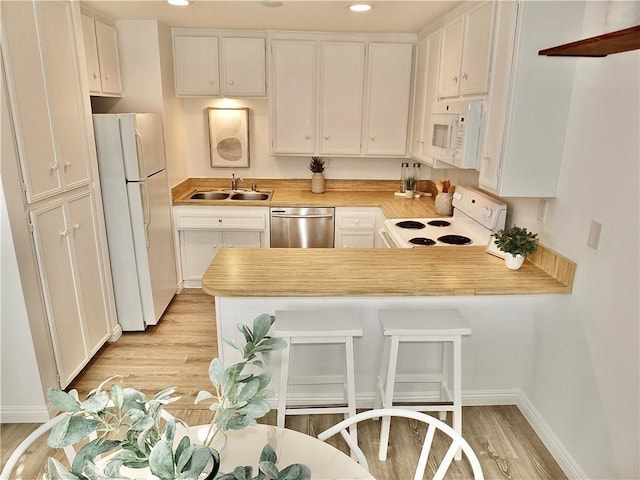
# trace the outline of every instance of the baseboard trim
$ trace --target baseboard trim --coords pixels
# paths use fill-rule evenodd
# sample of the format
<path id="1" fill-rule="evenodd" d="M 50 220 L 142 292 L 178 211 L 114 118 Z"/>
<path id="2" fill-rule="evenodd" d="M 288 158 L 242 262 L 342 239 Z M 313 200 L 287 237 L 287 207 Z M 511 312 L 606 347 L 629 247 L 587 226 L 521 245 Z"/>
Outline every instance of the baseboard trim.
<path id="1" fill-rule="evenodd" d="M 51 419 L 49 410 L 45 407 L 8 406 L 4 406 L 0 408 L 0 423 L 4 424 L 7 423 L 43 423 Z"/>
<path id="2" fill-rule="evenodd" d="M 517 406 L 520 411 L 549 451 L 552 456 L 569 479 L 586 479 L 588 477 L 562 443 L 525 394 L 521 392 Z"/>
<path id="3" fill-rule="evenodd" d="M 118 324 L 113 328 L 111 336 L 107 339 L 108 344 L 109 343 L 113 343 L 117 341 L 122 335 L 123 332 L 120 324 Z"/>

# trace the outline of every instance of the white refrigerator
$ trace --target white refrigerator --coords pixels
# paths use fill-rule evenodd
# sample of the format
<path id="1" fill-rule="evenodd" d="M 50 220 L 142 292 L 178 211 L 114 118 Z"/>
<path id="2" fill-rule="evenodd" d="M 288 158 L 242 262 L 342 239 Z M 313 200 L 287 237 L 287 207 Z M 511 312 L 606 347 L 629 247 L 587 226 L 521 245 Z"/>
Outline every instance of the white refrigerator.
<path id="1" fill-rule="evenodd" d="M 177 290 L 177 280 L 171 219 L 171 200 L 167 177 L 161 114 L 133 113 L 129 114 L 97 114 L 93 116 L 99 171 L 118 320 L 123 331 L 142 331 L 149 325 L 156 325 Z"/>

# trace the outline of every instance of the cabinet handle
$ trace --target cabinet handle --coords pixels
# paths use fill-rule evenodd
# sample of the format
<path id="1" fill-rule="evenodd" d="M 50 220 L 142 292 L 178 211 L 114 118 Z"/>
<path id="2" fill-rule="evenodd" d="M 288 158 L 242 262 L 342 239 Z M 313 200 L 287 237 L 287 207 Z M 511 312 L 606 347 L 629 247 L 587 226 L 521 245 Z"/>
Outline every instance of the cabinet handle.
<path id="1" fill-rule="evenodd" d="M 93 78 L 96 79 L 98 79 L 98 74 L 94 72 L 93 74 Z"/>
<path id="2" fill-rule="evenodd" d="M 458 82 L 458 77 L 456 76 L 454 76 L 452 80 L 455 84 L 456 83 Z"/>
<path id="3" fill-rule="evenodd" d="M 221 219 L 220 217 L 218 220 L 219 223 L 222 223 L 223 221 L 222 217 Z"/>
<path id="4" fill-rule="evenodd" d="M 370 136 L 370 140 L 373 141 L 375 141 L 375 136 L 371 135 L 373 136 Z"/>
<path id="5" fill-rule="evenodd" d="M 64 163 L 64 169 L 66 170 L 71 167 L 72 164 L 71 161 L 68 161 Z"/>
<path id="6" fill-rule="evenodd" d="M 467 80 L 468 79 L 468 75 L 465 73 L 463 73 L 462 78 L 463 80 Z"/>
<path id="7" fill-rule="evenodd" d="M 109 79 L 109 75 L 105 75 L 105 80 L 108 81 L 109 81 L 110 77 Z"/>
<path id="8" fill-rule="evenodd" d="M 68 234 L 68 230 L 66 229 L 60 231 L 60 237 L 63 238 L 67 236 Z"/>
<path id="9" fill-rule="evenodd" d="M 360 223 L 360 220 L 359 219 L 355 219 L 355 223 L 358 224 Z"/>
<path id="10" fill-rule="evenodd" d="M 56 170 L 58 169 L 58 165 L 57 162 L 55 162 L 51 164 L 49 168 L 51 172 L 52 171 Z"/>
<path id="11" fill-rule="evenodd" d="M 209 82 L 210 85 L 213 85 L 214 84 L 214 80 L 212 79 L 210 79 Z"/>
<path id="12" fill-rule="evenodd" d="M 329 135 L 325 135 L 324 138 L 324 140 L 329 140 L 330 136 Z"/>
<path id="13" fill-rule="evenodd" d="M 80 229 L 80 224 L 77 223 L 73 225 L 73 229 L 75 233 L 76 232 Z"/>
<path id="14" fill-rule="evenodd" d="M 310 139 L 310 134 L 306 134 L 305 137 L 305 139 L 308 139 L 306 140 Z"/>
<path id="15" fill-rule="evenodd" d="M 230 86 L 233 86 L 234 85 L 234 81 L 232 80 L 231 80 L 228 82 Z"/>
<path id="16" fill-rule="evenodd" d="M 216 244 L 213 245 L 214 248 L 218 248 L 218 245 Z"/>

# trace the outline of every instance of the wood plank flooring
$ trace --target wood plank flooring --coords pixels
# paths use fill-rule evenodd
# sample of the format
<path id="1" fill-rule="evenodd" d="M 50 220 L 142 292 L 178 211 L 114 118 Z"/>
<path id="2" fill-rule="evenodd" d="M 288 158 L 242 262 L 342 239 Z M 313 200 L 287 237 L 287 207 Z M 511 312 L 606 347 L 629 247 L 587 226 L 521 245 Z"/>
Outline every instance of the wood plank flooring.
<path id="1" fill-rule="evenodd" d="M 193 400 L 200 389 L 208 389 L 210 385 L 207 374 L 209 362 L 217 353 L 213 298 L 198 290 L 188 289 L 176 297 L 157 326 L 149 327 L 145 333 L 125 333 L 117 343 L 105 345 L 69 388 L 77 389 L 81 397 L 101 382 L 113 375 L 118 375 L 121 382 L 151 395 L 168 386 L 175 386 L 182 398 L 167 409 L 172 413 L 192 425 L 209 422 L 210 414 L 206 404 L 194 405 Z M 478 454 L 486 479 L 532 480 L 537 479 L 563 479 L 567 478 L 515 406 L 491 406 L 487 407 L 464 407 L 463 435 Z M 403 480 L 412 478 L 424 429 L 413 422 L 403 419 L 395 419 L 392 423 L 391 437 L 387 462 L 377 461 L 379 422 L 369 421 L 360 424 L 358 432 L 361 447 L 369 460 L 371 473 L 379 480 Z M 287 416 L 286 427 L 314 436 L 341 420 L 340 415 Z M 0 431 L 0 449 L 2 465 L 18 443 L 38 426 L 34 424 L 4 424 Z M 41 468 L 50 452 L 43 441 L 30 451 L 15 478 L 27 480 L 40 478 Z M 471 479 L 470 468 L 464 459 L 452 466 L 446 479 Z M 340 438 L 335 437 L 329 442 L 346 452 L 346 446 Z M 275 411 L 263 418 L 262 423 L 275 424 Z M 439 441 L 435 455 L 442 455 L 443 447 Z M 425 478 L 430 478 L 431 461 Z"/>

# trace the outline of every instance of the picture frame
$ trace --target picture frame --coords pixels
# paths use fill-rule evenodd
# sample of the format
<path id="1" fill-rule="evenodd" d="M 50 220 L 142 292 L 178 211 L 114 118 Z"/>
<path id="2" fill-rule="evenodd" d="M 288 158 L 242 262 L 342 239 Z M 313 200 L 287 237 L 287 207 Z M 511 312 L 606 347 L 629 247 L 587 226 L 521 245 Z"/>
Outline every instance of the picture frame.
<path id="1" fill-rule="evenodd" d="M 211 167 L 234 168 L 248 168 L 250 163 L 249 122 L 249 108 L 228 108 L 208 107 L 208 114 L 210 157 Z"/>

